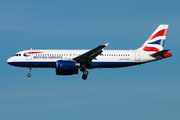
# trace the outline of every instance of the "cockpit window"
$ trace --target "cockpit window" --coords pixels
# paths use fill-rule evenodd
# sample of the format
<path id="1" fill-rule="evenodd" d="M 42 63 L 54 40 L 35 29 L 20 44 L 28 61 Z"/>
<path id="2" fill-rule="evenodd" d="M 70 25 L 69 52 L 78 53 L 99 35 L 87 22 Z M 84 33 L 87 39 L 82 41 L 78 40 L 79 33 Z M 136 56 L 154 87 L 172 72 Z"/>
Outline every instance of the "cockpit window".
<path id="1" fill-rule="evenodd" d="M 13 56 L 21 56 L 21 54 L 16 54 Z"/>

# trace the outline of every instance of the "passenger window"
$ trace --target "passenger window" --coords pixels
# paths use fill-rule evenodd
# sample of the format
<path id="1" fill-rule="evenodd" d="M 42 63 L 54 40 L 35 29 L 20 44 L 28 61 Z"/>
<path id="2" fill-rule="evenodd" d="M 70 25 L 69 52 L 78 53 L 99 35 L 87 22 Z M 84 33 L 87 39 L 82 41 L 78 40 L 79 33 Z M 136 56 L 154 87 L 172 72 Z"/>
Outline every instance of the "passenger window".
<path id="1" fill-rule="evenodd" d="M 21 56 L 21 54 L 18 55 Z"/>

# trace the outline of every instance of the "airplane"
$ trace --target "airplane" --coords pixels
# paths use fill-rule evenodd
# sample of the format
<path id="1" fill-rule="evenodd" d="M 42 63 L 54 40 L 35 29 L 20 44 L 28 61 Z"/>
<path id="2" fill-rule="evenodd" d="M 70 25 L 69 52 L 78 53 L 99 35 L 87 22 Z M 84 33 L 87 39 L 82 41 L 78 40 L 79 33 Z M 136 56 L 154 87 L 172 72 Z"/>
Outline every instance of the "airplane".
<path id="1" fill-rule="evenodd" d="M 86 70 L 88 69 L 103 68 L 116 68 L 137 65 L 167 58 L 172 56 L 172 54 L 168 52 L 170 50 L 168 49 L 163 49 L 164 43 L 165 41 L 168 28 L 169 24 L 163 24 L 158 26 L 158 27 L 146 41 L 141 47 L 135 50 L 104 50 L 105 46 L 107 48 L 109 43 L 103 45 L 99 45 L 99 46 L 91 50 L 41 50 L 35 49 L 25 50 L 18 52 L 12 57 L 10 57 L 7 61 L 7 63 L 13 66 L 21 67 L 25 67 L 29 68 L 29 72 L 27 75 L 29 78 L 31 75 L 31 69 L 34 68 L 55 68 L 56 72 L 56 75 L 71 75 L 78 74 L 79 70 L 83 72 L 82 79 L 86 80 L 89 72 Z"/>

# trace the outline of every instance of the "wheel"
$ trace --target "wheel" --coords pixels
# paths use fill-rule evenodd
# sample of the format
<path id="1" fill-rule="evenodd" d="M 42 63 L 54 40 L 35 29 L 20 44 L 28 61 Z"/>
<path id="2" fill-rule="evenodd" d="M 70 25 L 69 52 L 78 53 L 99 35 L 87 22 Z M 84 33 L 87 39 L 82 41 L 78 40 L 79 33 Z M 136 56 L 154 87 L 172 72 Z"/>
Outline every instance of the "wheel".
<path id="1" fill-rule="evenodd" d="M 87 78 L 87 75 L 83 75 L 82 78 L 84 80 L 88 79 Z"/>
<path id="2" fill-rule="evenodd" d="M 88 74 L 88 72 L 89 71 L 85 70 L 82 72 L 84 73 L 82 74 L 87 76 Z"/>
<path id="3" fill-rule="evenodd" d="M 31 74 L 29 73 L 28 72 L 27 77 L 31 77 Z"/>

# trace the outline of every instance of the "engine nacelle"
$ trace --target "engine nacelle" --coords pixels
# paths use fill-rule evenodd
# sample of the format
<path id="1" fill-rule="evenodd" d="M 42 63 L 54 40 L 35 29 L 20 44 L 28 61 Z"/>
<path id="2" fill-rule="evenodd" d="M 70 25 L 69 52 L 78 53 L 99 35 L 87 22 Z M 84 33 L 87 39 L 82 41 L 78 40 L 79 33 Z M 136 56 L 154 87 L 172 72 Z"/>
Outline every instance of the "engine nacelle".
<path id="1" fill-rule="evenodd" d="M 74 69 L 70 70 L 72 69 L 68 70 L 61 70 L 56 68 L 56 75 L 69 75 L 78 74 L 78 69 Z"/>
<path id="2" fill-rule="evenodd" d="M 65 60 L 58 60 L 56 63 L 56 69 L 74 69 L 80 67 L 80 63 L 76 63 L 75 61 Z"/>

